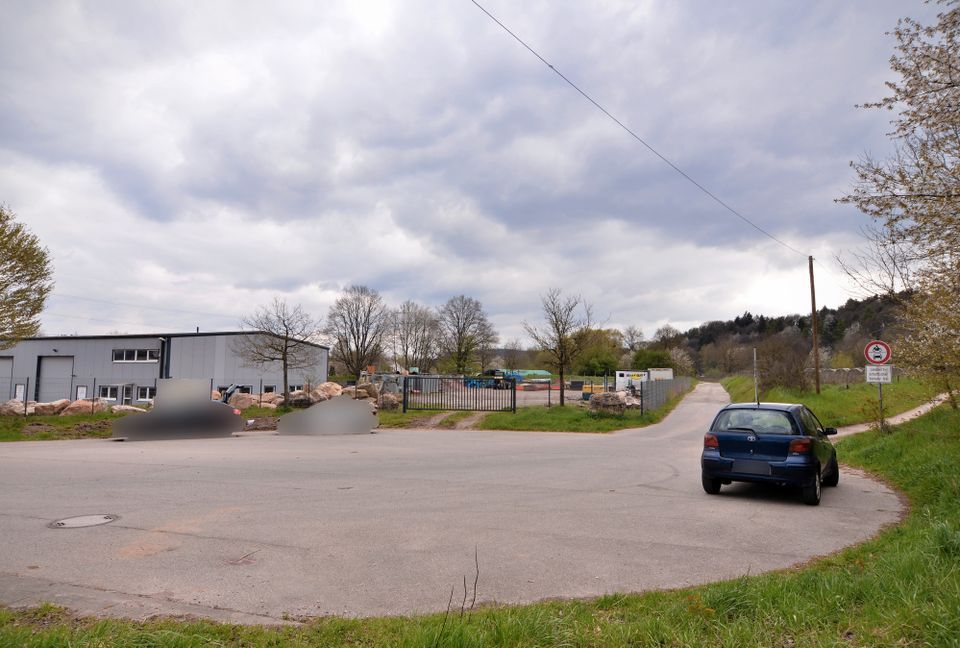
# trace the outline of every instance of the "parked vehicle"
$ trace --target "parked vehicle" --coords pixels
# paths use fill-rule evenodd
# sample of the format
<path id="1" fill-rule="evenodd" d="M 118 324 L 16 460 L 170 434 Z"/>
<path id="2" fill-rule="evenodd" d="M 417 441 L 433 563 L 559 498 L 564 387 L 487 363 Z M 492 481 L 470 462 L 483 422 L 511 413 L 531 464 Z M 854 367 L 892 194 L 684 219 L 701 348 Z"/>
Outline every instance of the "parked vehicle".
<path id="1" fill-rule="evenodd" d="M 761 403 L 730 404 L 719 411 L 705 437 L 701 459 L 703 489 L 710 494 L 718 494 L 722 486 L 736 481 L 772 483 L 800 488 L 803 501 L 809 505 L 819 505 L 821 498 L 821 486 L 836 486 L 840 478 L 835 449 L 827 437 L 837 433 L 836 428 L 824 428 L 813 412 L 801 404 Z"/>

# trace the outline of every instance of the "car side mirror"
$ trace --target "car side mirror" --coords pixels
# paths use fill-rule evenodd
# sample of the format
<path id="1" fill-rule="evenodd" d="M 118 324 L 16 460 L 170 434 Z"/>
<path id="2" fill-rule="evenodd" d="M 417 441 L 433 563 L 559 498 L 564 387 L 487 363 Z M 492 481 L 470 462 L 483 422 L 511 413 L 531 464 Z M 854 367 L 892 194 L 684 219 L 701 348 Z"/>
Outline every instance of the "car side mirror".
<path id="1" fill-rule="evenodd" d="M 835 435 L 838 433 L 837 429 L 832 427 L 831 427 L 824 429 L 824 434 L 828 436 Z"/>

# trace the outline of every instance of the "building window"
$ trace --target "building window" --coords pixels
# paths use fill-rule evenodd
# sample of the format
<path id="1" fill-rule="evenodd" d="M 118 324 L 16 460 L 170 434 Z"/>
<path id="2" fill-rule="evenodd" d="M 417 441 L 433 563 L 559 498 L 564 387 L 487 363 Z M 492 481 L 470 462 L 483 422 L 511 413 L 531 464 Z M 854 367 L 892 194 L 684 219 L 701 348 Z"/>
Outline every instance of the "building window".
<path id="1" fill-rule="evenodd" d="M 263 387 L 263 393 L 274 393 L 276 390 L 276 386 L 274 385 L 267 385 Z"/>
<path id="2" fill-rule="evenodd" d="M 151 363 L 159 361 L 159 349 L 114 349 L 112 353 L 113 363 L 127 362 L 131 363 L 136 362 Z"/>
<path id="3" fill-rule="evenodd" d="M 87 398 L 87 386 L 83 385 L 76 386 L 76 400 L 82 400 Z"/>
<path id="4" fill-rule="evenodd" d="M 106 400 L 111 400 L 115 401 L 118 396 L 118 386 L 114 385 L 101 385 L 99 388 L 99 398 Z"/>
<path id="5" fill-rule="evenodd" d="M 248 394 L 252 393 L 252 386 L 250 385 L 240 385 L 237 390 L 239 393 Z"/>
<path id="6" fill-rule="evenodd" d="M 292 384 L 287 386 L 290 392 L 297 391 L 301 391 L 303 390 L 303 386 L 302 384 L 294 385 Z"/>
<path id="7" fill-rule="evenodd" d="M 139 386 L 137 393 L 137 400 L 142 401 L 151 400 L 155 398 L 156 394 L 156 388 L 151 386 Z"/>

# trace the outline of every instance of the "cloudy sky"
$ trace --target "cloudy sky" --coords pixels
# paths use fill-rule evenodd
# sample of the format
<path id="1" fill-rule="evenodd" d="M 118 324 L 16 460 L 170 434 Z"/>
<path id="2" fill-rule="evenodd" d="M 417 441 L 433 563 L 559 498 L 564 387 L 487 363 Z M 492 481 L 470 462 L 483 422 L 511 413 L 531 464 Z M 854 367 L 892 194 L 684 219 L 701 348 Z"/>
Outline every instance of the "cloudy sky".
<path id="1" fill-rule="evenodd" d="M 539 295 L 552 286 L 583 295 L 608 326 L 640 325 L 648 335 L 666 321 L 681 329 L 744 312 L 783 314 L 810 309 L 806 253 L 818 258 L 818 304 L 837 307 L 852 294 L 832 258 L 859 244 L 865 217 L 833 201 L 852 185 L 849 161 L 867 151 L 884 156 L 889 114 L 855 109 L 855 104 L 884 96 L 893 38 L 885 34 L 902 14 L 925 19 L 936 10 L 918 1 L 627 1 L 569 2 L 485 0 L 484 6 L 643 139 L 748 218 L 803 254 L 785 248 L 727 212 L 641 146 L 468 1 L 139 2 L 3 0 L 0 24 L 0 199 L 50 247 L 57 287 L 42 321 L 47 334 L 236 329 L 241 316 L 278 294 L 322 317 L 343 286 L 362 283 L 380 291 L 391 305 L 409 299 L 435 306 L 460 293 L 480 299 L 505 339 L 522 336 L 521 321 L 538 319 Z"/>

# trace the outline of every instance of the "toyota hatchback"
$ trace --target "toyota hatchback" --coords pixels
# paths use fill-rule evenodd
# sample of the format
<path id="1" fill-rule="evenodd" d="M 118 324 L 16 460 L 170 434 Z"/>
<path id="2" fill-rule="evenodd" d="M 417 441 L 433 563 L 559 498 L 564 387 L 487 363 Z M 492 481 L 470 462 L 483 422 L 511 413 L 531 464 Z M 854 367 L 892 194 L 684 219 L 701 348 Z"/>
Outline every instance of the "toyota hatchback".
<path id="1" fill-rule="evenodd" d="M 701 460 L 703 489 L 710 494 L 719 494 L 721 486 L 735 481 L 771 483 L 801 488 L 803 502 L 810 505 L 819 505 L 821 498 L 821 486 L 837 486 L 839 479 L 839 469 L 834 448 L 827 437 L 837 433 L 836 428 L 824 428 L 814 414 L 803 404 L 758 403 L 727 405 L 718 413 L 705 437 Z"/>

